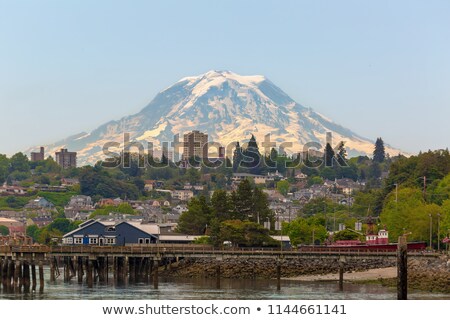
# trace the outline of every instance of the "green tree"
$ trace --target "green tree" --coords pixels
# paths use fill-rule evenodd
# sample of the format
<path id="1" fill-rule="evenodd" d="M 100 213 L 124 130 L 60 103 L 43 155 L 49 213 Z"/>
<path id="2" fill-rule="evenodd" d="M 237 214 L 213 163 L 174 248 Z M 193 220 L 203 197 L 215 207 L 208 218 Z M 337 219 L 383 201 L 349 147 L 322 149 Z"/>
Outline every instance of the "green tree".
<path id="1" fill-rule="evenodd" d="M 347 229 L 337 232 L 333 235 L 333 239 L 334 241 L 345 240 L 355 240 L 359 239 L 361 235 L 360 235 L 355 232 L 348 229 Z"/>
<path id="2" fill-rule="evenodd" d="M 245 179 L 238 185 L 237 192 L 233 198 L 234 202 L 234 209 L 236 213 L 236 217 L 237 217 L 241 220 L 245 220 L 251 218 L 253 213 L 252 210 L 253 206 L 252 195 L 252 187 L 249 180 Z"/>
<path id="3" fill-rule="evenodd" d="M 290 188 L 289 182 L 286 180 L 281 180 L 277 182 L 277 189 L 282 195 L 286 196 L 289 191 L 289 186 Z"/>
<path id="4" fill-rule="evenodd" d="M 265 193 L 259 188 L 255 186 L 253 190 L 252 199 L 253 204 L 252 205 L 252 215 L 253 219 L 250 219 L 254 222 L 257 222 L 261 224 L 266 221 L 274 222 L 274 215 L 273 211 L 269 207 L 269 202 L 267 194 Z"/>
<path id="5" fill-rule="evenodd" d="M 6 180 L 7 177 L 9 173 L 10 162 L 6 155 L 0 154 L 0 184 L 3 184 Z"/>
<path id="6" fill-rule="evenodd" d="M 212 217 L 212 208 L 208 204 L 205 197 L 201 196 L 198 198 L 193 198 L 189 201 L 188 206 L 188 211 L 183 213 L 179 218 L 178 227 L 178 231 L 182 233 L 193 235 L 200 235 L 205 233 L 207 226 L 210 222 Z"/>
<path id="7" fill-rule="evenodd" d="M 201 174 L 200 176 L 200 171 L 195 168 L 189 168 L 186 172 L 186 176 L 188 180 L 192 185 L 197 184 L 200 180 Z"/>
<path id="8" fill-rule="evenodd" d="M 12 172 L 16 171 L 24 173 L 28 173 L 30 170 L 29 162 L 27 156 L 25 155 L 21 152 L 20 152 L 13 155 L 10 160 L 10 172 Z"/>
<path id="9" fill-rule="evenodd" d="M 279 243 L 271 238 L 269 234 L 269 230 L 258 224 L 253 222 L 237 220 L 228 220 L 221 223 L 220 229 L 220 233 L 219 237 L 221 244 L 225 241 L 231 241 L 234 246 L 247 247 L 258 247 L 275 246 L 279 246 Z"/>
<path id="10" fill-rule="evenodd" d="M 407 238 L 412 241 L 429 241 L 429 233 L 430 213 L 432 216 L 433 226 L 433 230 L 437 230 L 437 215 L 440 211 L 440 207 L 434 204 L 426 204 L 424 200 L 422 190 L 415 188 L 402 188 L 398 190 L 398 201 L 396 201 L 394 191 L 389 194 L 382 212 L 380 216 L 382 224 L 386 226 L 389 231 L 389 236 L 391 241 L 397 241 L 399 236 L 407 232 L 412 232 Z M 434 232 L 433 237 L 436 237 Z"/>
<path id="11" fill-rule="evenodd" d="M 32 238 L 33 240 L 33 241 L 37 242 L 39 238 L 41 230 L 37 225 L 34 224 L 29 226 L 26 229 L 26 235 Z"/>
<path id="12" fill-rule="evenodd" d="M 242 151 L 243 152 L 242 148 L 239 143 L 240 142 L 237 142 L 235 148 L 233 155 L 233 172 L 239 172 L 239 170 L 240 170 L 243 157 Z"/>
<path id="13" fill-rule="evenodd" d="M 292 244 L 292 245 L 296 246 L 300 244 L 317 244 L 322 242 L 327 239 L 328 233 L 324 225 L 319 222 L 324 222 L 316 219 L 305 219 L 300 217 L 288 223 L 283 223 L 283 233 L 288 235 Z"/>
<path id="14" fill-rule="evenodd" d="M 65 218 L 58 218 L 44 228 L 48 229 L 46 230 L 51 230 L 59 232 L 61 234 L 65 234 L 77 228 L 77 224 L 76 224 Z"/>
<path id="15" fill-rule="evenodd" d="M 9 233 L 9 228 L 3 225 L 0 225 L 0 235 L 6 236 L 9 235 L 10 231 Z"/>
<path id="16" fill-rule="evenodd" d="M 327 143 L 325 148 L 324 153 L 325 166 L 328 167 L 332 167 L 333 165 L 333 160 L 335 156 L 335 153 L 332 147 L 329 143 Z"/>
<path id="17" fill-rule="evenodd" d="M 215 190 L 211 198 L 211 203 L 214 214 L 219 220 L 220 221 L 228 220 L 232 218 L 232 205 L 231 200 L 226 191 L 222 190 Z"/>
<path id="18" fill-rule="evenodd" d="M 23 207 L 27 204 L 28 200 L 27 198 L 24 198 L 12 196 L 7 196 L 9 197 L 6 197 L 5 201 L 9 208 L 18 209 Z"/>
<path id="19" fill-rule="evenodd" d="M 373 161 L 377 163 L 383 163 L 386 157 L 384 143 L 382 139 L 380 137 L 376 139 L 373 155 Z"/>
<path id="20" fill-rule="evenodd" d="M 347 158 L 347 152 L 345 146 L 345 142 L 343 141 L 341 141 L 338 146 L 337 149 L 338 161 L 341 166 L 345 165 L 345 161 Z"/>

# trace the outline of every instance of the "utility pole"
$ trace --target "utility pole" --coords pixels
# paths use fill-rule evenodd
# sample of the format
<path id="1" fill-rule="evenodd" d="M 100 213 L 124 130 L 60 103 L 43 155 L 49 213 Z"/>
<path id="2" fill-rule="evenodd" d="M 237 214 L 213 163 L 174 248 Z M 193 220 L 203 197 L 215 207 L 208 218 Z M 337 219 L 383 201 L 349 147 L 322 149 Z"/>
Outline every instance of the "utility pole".
<path id="1" fill-rule="evenodd" d="M 440 231 L 440 213 L 438 213 L 437 216 L 438 217 L 437 224 L 437 242 L 438 240 L 437 249 L 439 253 L 440 247 L 440 233 L 439 235 Z"/>
<path id="2" fill-rule="evenodd" d="M 424 176 L 423 179 L 423 195 L 425 202 L 426 200 L 426 191 L 427 185 L 426 176 Z"/>
<path id="3" fill-rule="evenodd" d="M 429 214 L 430 220 L 430 227 L 429 244 L 431 250 L 432 248 L 432 217 L 431 213 Z"/>

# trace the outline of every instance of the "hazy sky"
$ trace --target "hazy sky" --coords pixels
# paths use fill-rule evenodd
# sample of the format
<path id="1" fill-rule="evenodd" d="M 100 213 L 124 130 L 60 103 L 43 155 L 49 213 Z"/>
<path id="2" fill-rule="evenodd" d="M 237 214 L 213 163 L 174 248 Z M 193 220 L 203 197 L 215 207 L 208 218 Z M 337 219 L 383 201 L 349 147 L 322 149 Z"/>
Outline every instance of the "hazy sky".
<path id="1" fill-rule="evenodd" d="M 380 136 L 389 144 L 410 152 L 449 147 L 450 124 L 450 1 L 360 1 L 180 1 L 41 1 L 0 1 L 0 153 L 10 154 L 35 145 L 50 143 L 76 133 L 91 130 L 107 121 L 138 112 L 160 91 L 185 76 L 200 74 L 212 69 L 230 70 L 243 75 L 263 74 L 298 102 L 312 108 L 361 135 L 373 139 Z"/>

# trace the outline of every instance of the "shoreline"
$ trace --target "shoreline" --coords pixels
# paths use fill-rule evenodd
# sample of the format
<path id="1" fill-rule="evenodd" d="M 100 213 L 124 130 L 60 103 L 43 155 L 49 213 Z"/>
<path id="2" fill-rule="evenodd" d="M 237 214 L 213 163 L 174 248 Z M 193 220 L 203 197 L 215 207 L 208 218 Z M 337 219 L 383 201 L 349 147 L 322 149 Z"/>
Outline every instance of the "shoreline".
<path id="1" fill-rule="evenodd" d="M 371 281 L 385 279 L 389 279 L 396 278 L 397 274 L 397 267 L 388 267 L 384 268 L 376 268 L 363 271 L 359 271 L 349 272 L 344 273 L 344 282 L 359 281 Z M 291 277 L 282 277 L 281 280 L 300 281 L 305 281 L 309 282 L 318 281 L 339 281 L 339 273 L 326 273 L 328 274 L 310 275 L 303 275 Z"/>

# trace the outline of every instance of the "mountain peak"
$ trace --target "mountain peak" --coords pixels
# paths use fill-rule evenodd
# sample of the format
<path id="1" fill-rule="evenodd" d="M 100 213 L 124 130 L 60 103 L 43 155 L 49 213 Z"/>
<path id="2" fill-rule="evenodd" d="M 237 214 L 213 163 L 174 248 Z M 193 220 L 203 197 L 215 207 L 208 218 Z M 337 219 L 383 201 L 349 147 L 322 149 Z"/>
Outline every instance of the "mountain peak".
<path id="1" fill-rule="evenodd" d="M 373 142 L 360 136 L 296 102 L 278 87 L 262 75 L 243 76 L 227 70 L 211 70 L 203 74 L 184 78 L 161 92 L 143 109 L 139 113 L 125 117 L 117 121 L 110 121 L 90 133 L 68 138 L 45 148 L 53 152 L 63 147 L 78 152 L 80 164 L 94 163 L 103 158 L 102 147 L 112 141 L 121 143 L 125 132 L 129 133 L 132 140 L 152 143 L 155 149 L 162 150 L 163 143 L 171 142 L 175 134 L 182 135 L 195 129 L 207 133 L 211 141 L 218 142 L 224 146 L 235 146 L 237 141 L 247 140 L 251 136 L 259 142 L 264 141 L 267 134 L 271 134 L 271 139 L 278 147 L 282 145 L 285 151 L 295 153 L 303 151 L 305 143 L 318 142 L 325 146 L 328 131 L 332 132 L 334 142 L 344 141 L 349 155 L 360 154 L 371 154 L 373 150 Z M 398 153 L 398 150 L 388 149 L 389 154 Z"/>
<path id="2" fill-rule="evenodd" d="M 265 76 L 259 75 L 244 76 L 227 70 L 211 70 L 203 74 L 197 76 L 193 76 L 185 77 L 177 82 L 187 82 L 191 84 L 198 82 L 204 81 L 209 82 L 218 82 L 222 83 L 226 81 L 234 81 L 242 85 L 253 87 L 266 80 L 267 80 Z"/>

